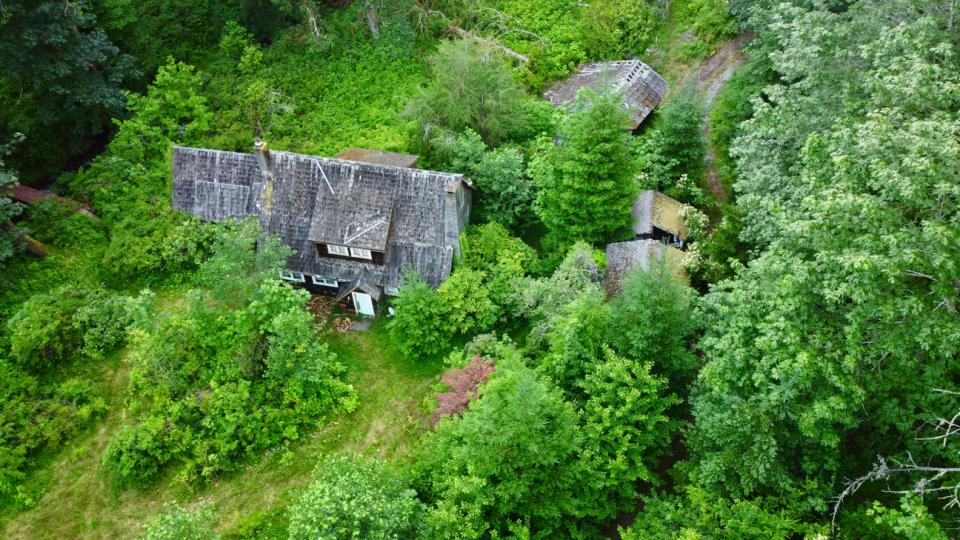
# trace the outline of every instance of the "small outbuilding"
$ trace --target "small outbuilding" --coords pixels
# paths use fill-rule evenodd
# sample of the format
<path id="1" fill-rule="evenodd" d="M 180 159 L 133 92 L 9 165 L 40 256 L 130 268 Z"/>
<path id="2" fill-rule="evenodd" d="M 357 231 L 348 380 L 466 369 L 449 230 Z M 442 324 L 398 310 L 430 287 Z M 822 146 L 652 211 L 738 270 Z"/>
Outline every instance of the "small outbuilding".
<path id="1" fill-rule="evenodd" d="M 576 72 L 565 80 L 556 84 L 544 93 L 544 97 L 556 107 L 564 105 L 574 101 L 578 90 L 582 88 L 589 88 L 600 91 L 610 88 L 614 91 L 623 93 L 623 108 L 630 112 L 632 121 L 631 129 L 636 129 L 662 100 L 668 89 L 668 84 L 662 77 L 646 64 L 638 60 L 627 61 L 593 62 L 578 65 Z"/>
<path id="2" fill-rule="evenodd" d="M 687 234 L 683 219 L 679 214 L 684 204 L 662 193 L 652 190 L 648 190 L 641 193 L 632 206 L 631 215 L 636 221 L 632 227 L 637 239 L 651 239 L 664 242 L 679 249 L 683 250 L 687 238 Z"/>
<path id="3" fill-rule="evenodd" d="M 666 258 L 673 267 L 676 279 L 686 282 L 689 277 L 684 269 L 678 266 L 685 256 L 683 250 L 687 238 L 687 234 L 680 211 L 684 204 L 662 193 L 652 190 L 640 193 L 631 210 L 631 216 L 636 220 L 632 228 L 635 235 L 633 240 L 608 244 L 606 248 L 607 264 L 605 268 L 604 287 L 609 297 L 621 292 L 620 280 L 638 266 L 649 271 L 652 261 Z"/>

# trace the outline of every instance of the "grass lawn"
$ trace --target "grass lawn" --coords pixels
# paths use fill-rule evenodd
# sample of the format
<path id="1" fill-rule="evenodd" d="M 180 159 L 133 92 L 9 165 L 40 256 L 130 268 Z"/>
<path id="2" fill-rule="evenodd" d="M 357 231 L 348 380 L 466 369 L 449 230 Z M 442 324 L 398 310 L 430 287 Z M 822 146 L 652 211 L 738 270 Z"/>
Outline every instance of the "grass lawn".
<path id="1" fill-rule="evenodd" d="M 124 403 L 129 372 L 119 353 L 99 367 L 111 409 L 105 419 L 72 440 L 51 458 L 49 466 L 35 473 L 48 480 L 45 493 L 31 509 L 2 518 L 3 539 L 108 539 L 135 538 L 141 534 L 141 525 L 151 516 L 163 510 L 163 502 L 176 500 L 186 505 L 202 500 L 214 502 L 221 520 L 217 527 L 229 538 L 286 538 L 285 508 L 295 497 L 298 489 L 308 483 L 318 456 L 348 450 L 391 459 L 404 456 L 421 434 L 422 411 L 419 403 L 443 370 L 441 359 L 420 363 L 405 360 L 391 346 L 387 333 L 377 324 L 368 333 L 327 331 L 321 336 L 349 369 L 349 378 L 360 394 L 360 408 L 352 414 L 328 420 L 297 445 L 270 450 L 242 473 L 223 477 L 218 485 L 211 485 L 192 493 L 168 484 L 172 474 L 160 479 L 148 490 L 130 489 L 115 493 L 107 476 L 101 470 L 100 459 L 111 437 L 125 421 Z"/>

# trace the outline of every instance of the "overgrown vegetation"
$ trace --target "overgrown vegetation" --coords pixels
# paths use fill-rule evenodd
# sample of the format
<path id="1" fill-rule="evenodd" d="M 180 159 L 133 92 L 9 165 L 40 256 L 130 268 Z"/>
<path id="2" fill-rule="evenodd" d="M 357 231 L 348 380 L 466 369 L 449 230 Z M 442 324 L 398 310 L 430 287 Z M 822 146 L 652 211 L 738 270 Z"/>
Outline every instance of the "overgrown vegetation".
<path id="1" fill-rule="evenodd" d="M 636 503 L 638 481 L 654 486 L 624 538 L 947 538 L 957 508 L 958 315 L 958 61 L 952 8 L 945 4 L 881 0 L 834 3 L 683 0 L 676 2 L 535 0 L 230 1 L 28 0 L 0 8 L 0 182 L 1 191 L 22 181 L 89 204 L 96 218 L 50 199 L 22 206 L 0 191 L 0 519 L 6 536 L 200 538 L 594 539 Z M 410 271 L 369 333 L 339 334 L 328 322 L 345 314 L 305 308 L 309 294 L 278 279 L 291 251 L 250 221 L 210 224 L 170 210 L 171 147 L 181 145 L 247 152 L 256 136 L 280 150 L 330 156 L 351 146 L 420 154 L 419 167 L 463 173 L 476 186 L 475 205 L 449 278 L 430 285 Z M 667 75 L 672 91 L 634 135 L 616 92 L 585 90 L 570 107 L 555 109 L 538 95 L 582 61 L 643 58 Z M 605 243 L 632 239 L 630 207 L 644 189 L 657 189 L 681 201 L 686 234 L 681 270 L 657 258 L 606 288 Z M 709 107 L 693 68 L 739 30 L 756 31 L 742 64 Z M 666 475 L 661 459 L 685 445 Z M 43 260 L 24 248 L 44 244 Z M 720 188 L 707 181 L 715 165 Z"/>

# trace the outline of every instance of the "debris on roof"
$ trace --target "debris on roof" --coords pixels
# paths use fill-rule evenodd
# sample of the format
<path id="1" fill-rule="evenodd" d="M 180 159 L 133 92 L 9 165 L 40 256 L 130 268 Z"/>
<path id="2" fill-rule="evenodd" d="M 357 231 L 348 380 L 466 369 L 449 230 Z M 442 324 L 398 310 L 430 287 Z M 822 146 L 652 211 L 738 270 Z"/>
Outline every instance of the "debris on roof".
<path id="1" fill-rule="evenodd" d="M 418 160 L 419 156 L 382 151 L 354 148 L 348 148 L 335 157 L 339 159 L 382 165 L 405 168 L 413 168 Z"/>
<path id="2" fill-rule="evenodd" d="M 605 252 L 607 263 L 605 267 L 604 288 L 609 298 L 622 291 L 621 281 L 633 270 L 639 267 L 645 271 L 649 270 L 653 261 L 662 260 L 665 254 L 677 281 L 688 282 L 688 274 L 679 264 L 685 256 L 684 252 L 654 239 L 642 239 L 608 244 Z"/>
<path id="3" fill-rule="evenodd" d="M 575 101 L 577 91 L 581 88 L 589 88 L 599 91 L 610 89 L 623 94 L 623 107 L 631 113 L 632 124 L 630 129 L 636 129 L 662 100 L 668 88 L 667 82 L 649 66 L 637 59 L 627 61 L 595 62 L 580 64 L 576 73 L 546 91 L 543 95 L 556 107 Z"/>
<path id="4" fill-rule="evenodd" d="M 240 219 L 255 214 L 265 234 L 276 234 L 297 253 L 288 260 L 287 270 L 349 282 L 359 279 L 365 269 L 375 285 L 397 287 L 407 267 L 418 271 L 423 279 L 436 288 L 451 272 L 454 248 L 449 241 L 446 201 L 450 187 L 464 189 L 470 185 L 461 175 L 333 158 L 318 157 L 266 149 L 266 144 L 261 142 L 256 154 L 178 147 L 174 149 L 172 204 L 174 209 L 191 213 L 209 221 Z M 332 244 L 370 250 L 382 254 L 383 261 L 378 263 L 342 258 L 318 256 L 317 245 Z M 452 238 L 458 238 L 460 231 L 453 231 Z"/>

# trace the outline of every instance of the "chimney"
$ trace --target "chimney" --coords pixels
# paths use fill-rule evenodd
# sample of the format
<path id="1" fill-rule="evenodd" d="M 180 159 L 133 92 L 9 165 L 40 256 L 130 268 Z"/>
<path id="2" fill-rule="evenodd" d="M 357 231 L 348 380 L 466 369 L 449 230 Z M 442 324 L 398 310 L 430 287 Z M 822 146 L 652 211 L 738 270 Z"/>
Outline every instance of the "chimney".
<path id="1" fill-rule="evenodd" d="M 255 142 L 254 153 L 256 157 L 259 167 L 264 174 L 271 174 L 271 157 L 267 143 L 258 138 Z"/>

